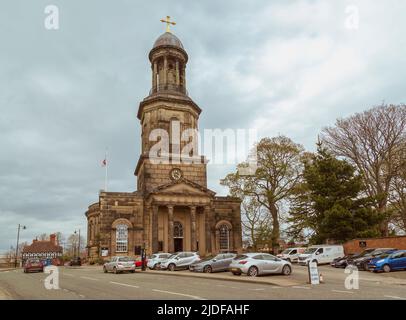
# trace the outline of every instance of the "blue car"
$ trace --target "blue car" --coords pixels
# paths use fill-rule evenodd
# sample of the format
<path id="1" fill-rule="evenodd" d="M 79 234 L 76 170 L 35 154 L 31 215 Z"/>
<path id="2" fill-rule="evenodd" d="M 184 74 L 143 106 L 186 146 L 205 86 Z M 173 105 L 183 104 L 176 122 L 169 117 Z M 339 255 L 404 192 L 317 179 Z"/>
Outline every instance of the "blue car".
<path id="1" fill-rule="evenodd" d="M 370 261 L 368 265 L 368 269 L 374 272 L 381 272 L 379 271 L 387 272 L 406 269 L 406 250 L 398 250 L 391 253 L 387 253 L 375 258 Z"/>

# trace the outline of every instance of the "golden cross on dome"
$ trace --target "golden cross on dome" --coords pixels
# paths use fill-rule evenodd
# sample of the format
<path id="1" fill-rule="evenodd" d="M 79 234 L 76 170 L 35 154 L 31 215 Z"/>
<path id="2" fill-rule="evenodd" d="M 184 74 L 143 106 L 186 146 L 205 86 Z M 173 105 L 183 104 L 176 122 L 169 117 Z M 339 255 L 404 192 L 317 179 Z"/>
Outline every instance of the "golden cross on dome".
<path id="1" fill-rule="evenodd" d="M 161 19 L 160 21 L 167 24 L 166 27 L 166 32 L 171 32 L 170 29 L 170 25 L 173 24 L 171 25 L 176 25 L 176 23 L 171 21 L 170 20 L 170 16 L 167 16 L 166 19 Z"/>

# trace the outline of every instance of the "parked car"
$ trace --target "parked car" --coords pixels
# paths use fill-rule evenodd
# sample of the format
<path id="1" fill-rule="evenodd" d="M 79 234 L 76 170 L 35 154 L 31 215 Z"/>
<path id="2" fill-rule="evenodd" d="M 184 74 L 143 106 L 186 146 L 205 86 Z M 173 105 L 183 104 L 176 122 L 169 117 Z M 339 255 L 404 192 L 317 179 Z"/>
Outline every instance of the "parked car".
<path id="1" fill-rule="evenodd" d="M 24 265 L 24 273 L 35 272 L 33 271 L 39 272 L 43 272 L 44 270 L 44 266 L 42 262 L 38 259 L 27 259 L 27 260 Z"/>
<path id="2" fill-rule="evenodd" d="M 375 258 L 370 261 L 368 265 L 368 269 L 374 272 L 389 272 L 397 270 L 401 270 L 406 269 L 406 250 L 399 250 L 392 253 L 385 253 L 380 256 Z"/>
<path id="3" fill-rule="evenodd" d="M 270 254 L 262 253 L 247 253 L 240 255 L 236 256 L 232 261 L 228 269 L 235 275 L 247 274 L 249 276 L 255 277 L 259 275 L 272 274 L 277 274 L 290 275 L 292 272 L 292 266 L 290 262 L 279 258 Z"/>
<path id="4" fill-rule="evenodd" d="M 335 258 L 341 258 L 345 256 L 344 249 L 342 245 L 316 245 L 308 248 L 304 253 L 299 255 L 298 262 L 301 265 L 307 265 L 311 262 L 315 262 L 318 264 L 328 264 L 332 262 Z"/>
<path id="5" fill-rule="evenodd" d="M 191 264 L 189 267 L 190 272 L 191 271 L 209 273 L 215 272 L 226 271 L 228 270 L 229 266 L 232 261 L 237 255 L 232 253 L 225 253 L 223 254 L 219 254 L 215 256 L 208 256 L 201 260 Z"/>
<path id="6" fill-rule="evenodd" d="M 195 262 L 200 261 L 200 256 L 195 252 L 179 252 L 172 255 L 167 259 L 161 262 L 160 267 L 161 269 L 166 270 L 174 271 L 178 269 L 188 269 L 190 265 L 194 263 Z"/>
<path id="7" fill-rule="evenodd" d="M 334 260 L 331 264 L 333 266 L 339 268 L 344 268 L 348 266 L 349 265 L 354 264 L 351 262 L 355 259 L 357 259 L 365 256 L 369 254 L 376 249 L 372 248 L 368 248 L 370 249 L 365 249 L 363 252 L 354 254 L 349 254 L 342 258 L 338 258 Z"/>
<path id="8" fill-rule="evenodd" d="M 139 257 L 135 259 L 134 262 L 136 268 L 142 268 L 142 259 L 143 258 Z M 146 259 L 146 266 L 148 263 L 148 259 Z"/>
<path id="9" fill-rule="evenodd" d="M 287 261 L 294 263 L 292 262 L 297 262 L 298 260 L 299 255 L 303 253 L 307 249 L 305 248 L 288 248 L 281 253 L 276 256 Z"/>
<path id="10" fill-rule="evenodd" d="M 71 266 L 81 266 L 81 259 L 80 257 L 76 257 L 70 260 L 68 265 Z"/>
<path id="11" fill-rule="evenodd" d="M 125 271 L 128 271 L 134 273 L 135 271 L 135 266 L 134 259 L 131 258 L 126 256 L 114 256 L 116 257 L 112 257 L 110 261 L 106 262 L 103 266 L 103 270 L 105 273 L 110 272 L 112 272 L 116 274 L 121 273 Z"/>
<path id="12" fill-rule="evenodd" d="M 364 270 L 368 270 L 368 264 L 372 259 L 377 257 L 385 253 L 391 253 L 397 250 L 398 249 L 390 248 L 377 248 L 360 257 L 354 259 L 348 260 L 348 264 L 356 266 L 359 269 Z"/>
<path id="13" fill-rule="evenodd" d="M 346 268 L 347 266 L 347 261 L 355 256 L 358 256 L 358 254 L 349 254 L 342 257 L 340 257 L 333 260 L 330 264 L 332 267 L 339 268 Z"/>
<path id="14" fill-rule="evenodd" d="M 148 259 L 147 267 L 152 270 L 158 269 L 160 266 L 161 262 L 169 258 L 172 254 L 168 253 L 155 253 L 157 254 L 152 254 Z"/>

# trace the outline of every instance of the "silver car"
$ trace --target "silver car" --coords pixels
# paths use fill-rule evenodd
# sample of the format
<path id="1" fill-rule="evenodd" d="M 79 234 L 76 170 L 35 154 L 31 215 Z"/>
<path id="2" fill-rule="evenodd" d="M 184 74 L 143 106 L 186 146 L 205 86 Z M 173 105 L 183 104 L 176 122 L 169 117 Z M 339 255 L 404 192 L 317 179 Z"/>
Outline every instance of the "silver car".
<path id="1" fill-rule="evenodd" d="M 235 275 L 240 275 L 243 273 L 249 276 L 255 277 L 259 275 L 270 274 L 277 274 L 290 275 L 292 272 L 292 266 L 290 262 L 276 257 L 270 254 L 260 253 L 246 253 L 235 257 L 230 265 L 229 270 Z"/>
<path id="2" fill-rule="evenodd" d="M 152 254 L 148 259 L 147 266 L 149 269 L 154 270 L 160 268 L 160 266 L 161 262 L 169 258 L 172 254 L 168 253 L 155 253 L 157 254 Z"/>
<path id="3" fill-rule="evenodd" d="M 195 262 L 200 261 L 200 256 L 195 252 L 179 252 L 172 255 L 167 259 L 161 262 L 160 267 L 162 269 L 166 270 L 174 271 L 177 269 L 188 269 L 190 265 L 194 263 Z"/>
<path id="4" fill-rule="evenodd" d="M 224 254 L 219 254 L 215 256 L 210 256 L 206 257 L 202 260 L 194 263 L 189 266 L 189 270 L 191 271 L 209 273 L 213 272 L 226 271 L 228 270 L 229 266 L 232 261 L 237 255 L 235 254 L 230 253 L 226 253 Z"/>
<path id="5" fill-rule="evenodd" d="M 106 262 L 103 267 L 103 271 L 106 273 L 108 272 L 112 272 L 116 274 L 121 273 L 125 271 L 128 271 L 134 273 L 136 268 L 134 259 L 130 257 L 124 256 L 114 256 L 116 257 L 112 257 L 110 261 Z"/>

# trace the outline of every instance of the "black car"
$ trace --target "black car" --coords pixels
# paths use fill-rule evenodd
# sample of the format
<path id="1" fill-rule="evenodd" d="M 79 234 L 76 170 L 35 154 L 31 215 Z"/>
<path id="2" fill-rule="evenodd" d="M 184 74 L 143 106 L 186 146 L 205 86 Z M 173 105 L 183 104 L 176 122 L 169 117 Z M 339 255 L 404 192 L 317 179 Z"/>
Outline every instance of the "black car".
<path id="1" fill-rule="evenodd" d="M 71 261 L 70 259 L 69 266 L 81 266 L 81 258 L 79 257 L 75 257 L 77 258 L 73 258 Z"/>
<path id="2" fill-rule="evenodd" d="M 359 269 L 364 270 L 368 270 L 368 264 L 372 259 L 381 255 L 385 253 L 391 252 L 396 250 L 398 249 L 390 248 L 377 248 L 373 250 L 369 249 L 370 250 L 372 250 L 361 256 L 353 258 L 350 260 L 348 260 L 348 264 L 356 266 Z"/>
<path id="3" fill-rule="evenodd" d="M 348 263 L 348 260 L 352 259 L 354 256 L 358 256 L 360 254 L 348 254 L 348 255 L 334 259 L 330 264 L 332 266 L 336 268 L 343 268 L 347 267 Z"/>

